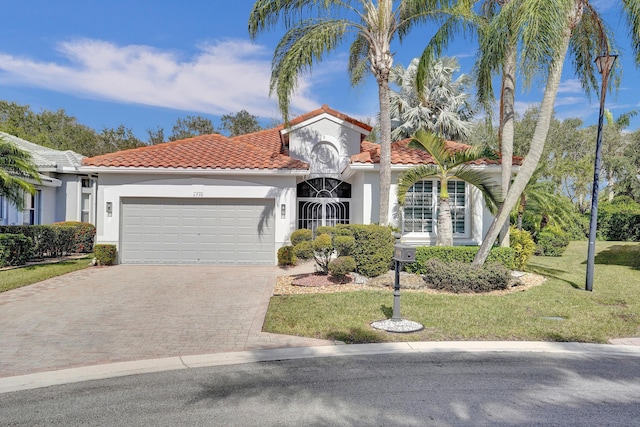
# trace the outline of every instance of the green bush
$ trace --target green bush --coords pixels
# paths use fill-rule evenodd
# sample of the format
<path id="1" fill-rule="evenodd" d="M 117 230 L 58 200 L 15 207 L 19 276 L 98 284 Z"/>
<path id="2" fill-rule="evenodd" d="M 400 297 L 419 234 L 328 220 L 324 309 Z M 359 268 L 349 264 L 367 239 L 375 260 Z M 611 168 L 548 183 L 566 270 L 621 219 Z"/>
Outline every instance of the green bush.
<path id="1" fill-rule="evenodd" d="M 355 240 L 355 243 L 351 251 L 351 255 L 357 264 L 356 271 L 360 274 L 367 277 L 375 277 L 385 273 L 390 269 L 393 255 L 394 239 L 391 230 L 387 227 L 372 224 L 368 225 L 356 224 L 342 224 L 336 226 L 336 234 L 345 235 L 351 232 Z"/>
<path id="2" fill-rule="evenodd" d="M 356 263 L 352 256 L 340 256 L 339 257 L 329 262 L 328 269 L 331 275 L 332 276 L 341 279 L 348 274 L 352 272 L 356 269 Z"/>
<path id="3" fill-rule="evenodd" d="M 476 266 L 472 264 L 455 261 L 448 264 L 438 259 L 432 259 L 426 262 L 425 267 L 426 271 L 424 277 L 425 281 L 430 284 L 432 288 L 456 293 L 483 292 L 506 289 L 510 280 L 510 271 L 500 264 L 488 264 L 484 266 Z"/>
<path id="4" fill-rule="evenodd" d="M 640 205 L 627 196 L 618 196 L 611 202 L 604 202 L 599 206 L 598 213 L 598 230 L 600 237 L 606 240 L 619 241 L 640 241 Z"/>
<path id="5" fill-rule="evenodd" d="M 0 233 L 5 234 L 21 234 L 31 239 L 33 243 L 32 258 L 39 259 L 49 257 L 55 257 L 57 253 L 56 244 L 57 244 L 56 233 L 51 225 L 14 225 L 10 226 L 0 226 Z"/>
<path id="6" fill-rule="evenodd" d="M 288 245 L 280 247 L 277 254 L 278 260 L 278 265 L 283 266 L 294 266 L 297 262 L 297 258 L 295 254 L 294 247 L 295 246 Z"/>
<path id="7" fill-rule="evenodd" d="M 332 256 L 334 252 L 334 249 L 331 237 L 329 234 L 320 234 L 313 240 L 314 259 L 317 265 L 320 269 L 321 273 L 326 274 L 328 273 L 328 266 Z"/>
<path id="8" fill-rule="evenodd" d="M 76 227 L 72 226 L 62 225 L 56 226 L 51 226 L 55 233 L 55 245 L 54 256 L 61 257 L 73 253 L 74 243 L 74 236 L 76 232 Z"/>
<path id="9" fill-rule="evenodd" d="M 318 236 L 322 234 L 327 234 L 332 237 L 335 235 L 335 228 L 331 226 L 318 226 L 315 231 L 315 235 Z"/>
<path id="10" fill-rule="evenodd" d="M 313 245 L 312 241 L 303 241 L 294 246 L 294 253 L 297 258 L 305 260 L 313 259 Z"/>
<path id="11" fill-rule="evenodd" d="M 24 265 L 31 259 L 34 245 L 32 239 L 22 234 L 0 234 L 0 267 Z"/>
<path id="12" fill-rule="evenodd" d="M 422 246 L 416 248 L 416 261 L 411 263 L 404 264 L 404 270 L 410 273 L 417 274 L 425 274 L 425 263 L 431 259 L 438 259 L 446 263 L 450 263 L 456 261 L 466 263 L 471 263 L 479 249 L 478 246 Z M 515 254 L 512 248 L 495 247 L 491 249 L 486 263 L 499 263 L 508 269 L 514 269 L 514 260 Z"/>
<path id="13" fill-rule="evenodd" d="M 298 229 L 291 233 L 290 238 L 291 243 L 294 247 L 301 243 L 307 241 L 313 241 L 313 234 L 312 230 L 308 229 Z"/>
<path id="14" fill-rule="evenodd" d="M 336 251 L 338 256 L 349 256 L 355 244 L 355 239 L 353 236 L 339 235 L 334 235 L 333 240 L 333 245 Z"/>
<path id="15" fill-rule="evenodd" d="M 116 245 L 112 244 L 96 244 L 94 249 L 94 253 L 95 257 L 100 265 L 111 265 L 115 264 L 117 252 Z"/>
<path id="16" fill-rule="evenodd" d="M 71 227 L 74 231 L 72 238 L 72 242 L 70 250 L 71 253 L 88 253 L 92 252 L 96 233 L 96 229 L 93 224 L 75 221 L 68 221 L 64 222 L 58 222 L 51 225 L 54 227 Z"/>
<path id="17" fill-rule="evenodd" d="M 525 230 L 519 230 L 513 226 L 510 229 L 510 245 L 516 254 L 514 260 L 515 262 L 514 267 L 519 270 L 524 270 L 529 260 L 534 253 L 536 248 L 535 243 L 529 232 Z"/>
<path id="18" fill-rule="evenodd" d="M 535 236 L 536 245 L 535 254 L 543 256 L 553 256 L 558 257 L 562 255 L 569 243 L 569 236 L 560 229 L 548 227 Z"/>

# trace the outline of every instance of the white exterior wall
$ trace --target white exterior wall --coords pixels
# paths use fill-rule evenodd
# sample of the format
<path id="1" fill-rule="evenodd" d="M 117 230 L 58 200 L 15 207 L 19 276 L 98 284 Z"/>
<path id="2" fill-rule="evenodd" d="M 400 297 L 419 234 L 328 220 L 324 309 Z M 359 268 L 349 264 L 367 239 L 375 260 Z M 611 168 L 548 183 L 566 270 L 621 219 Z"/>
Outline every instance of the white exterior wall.
<path id="1" fill-rule="evenodd" d="M 125 197 L 174 198 L 227 199 L 273 199 L 273 216 L 275 223 L 275 254 L 278 248 L 286 244 L 290 234 L 295 228 L 296 176 L 270 176 L 258 175 L 207 177 L 182 176 L 178 174 L 171 178 L 166 172 L 162 175 L 154 174 L 120 174 L 101 173 L 97 196 L 97 242 L 107 244 L 119 244 L 120 235 L 121 199 Z M 110 217 L 106 212 L 106 202 L 112 202 L 112 211 Z M 285 219 L 281 218 L 281 204 L 285 205 Z"/>
<path id="2" fill-rule="evenodd" d="M 56 221 L 80 221 L 80 206 L 81 176 L 75 175 L 64 175 L 59 177 L 63 184 L 57 189 L 59 194 L 55 208 L 55 213 Z"/>

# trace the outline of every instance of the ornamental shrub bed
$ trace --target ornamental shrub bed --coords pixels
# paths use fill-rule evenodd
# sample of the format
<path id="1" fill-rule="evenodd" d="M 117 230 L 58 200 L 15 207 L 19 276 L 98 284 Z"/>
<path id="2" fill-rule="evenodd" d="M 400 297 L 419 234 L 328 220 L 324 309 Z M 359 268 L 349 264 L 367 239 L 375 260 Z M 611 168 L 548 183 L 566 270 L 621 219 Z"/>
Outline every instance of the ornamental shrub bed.
<path id="1" fill-rule="evenodd" d="M 496 290 L 502 290 L 507 288 L 510 280 L 510 271 L 500 264 L 496 263 L 483 266 L 476 266 L 468 263 L 457 261 L 446 263 L 436 258 L 428 260 L 425 264 L 425 270 L 424 279 L 433 289 L 442 290 L 455 293 L 473 293 L 488 292 Z"/>
<path id="2" fill-rule="evenodd" d="M 34 245 L 32 239 L 22 234 L 0 234 L 0 267 L 11 266 L 17 266 L 26 264 L 32 257 Z"/>

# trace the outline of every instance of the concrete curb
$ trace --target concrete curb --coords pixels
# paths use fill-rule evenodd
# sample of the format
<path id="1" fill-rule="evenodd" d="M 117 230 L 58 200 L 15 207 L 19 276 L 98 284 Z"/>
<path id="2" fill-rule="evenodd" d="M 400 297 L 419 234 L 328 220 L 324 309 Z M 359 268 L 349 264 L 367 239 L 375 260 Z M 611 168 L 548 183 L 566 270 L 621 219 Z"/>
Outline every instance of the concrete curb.
<path id="1" fill-rule="evenodd" d="M 474 341 L 470 342 L 414 342 L 344 345 L 289 348 L 209 354 L 190 356 L 180 356 L 91 366 L 0 378 L 0 394 L 85 381 L 174 370 L 281 360 L 289 360 L 320 357 L 329 357 L 389 354 L 468 352 L 477 353 L 498 352 L 560 353 L 585 354 L 596 356 L 631 356 L 640 357 L 640 347 L 631 345 L 620 345 L 542 342 L 507 342 Z"/>

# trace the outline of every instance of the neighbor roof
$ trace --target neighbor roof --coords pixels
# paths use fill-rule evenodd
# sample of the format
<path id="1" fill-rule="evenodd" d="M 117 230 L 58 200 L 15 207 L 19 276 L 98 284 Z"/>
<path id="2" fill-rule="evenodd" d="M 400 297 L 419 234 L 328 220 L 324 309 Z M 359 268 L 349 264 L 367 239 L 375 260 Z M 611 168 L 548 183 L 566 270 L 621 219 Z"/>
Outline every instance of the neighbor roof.
<path id="1" fill-rule="evenodd" d="M 42 146 L 0 131 L 0 137 L 13 143 L 19 148 L 27 152 L 31 155 L 33 161 L 39 170 L 43 170 L 52 169 L 58 171 L 66 169 L 76 169 L 80 166 L 84 156 L 71 150 L 63 151 Z"/>

